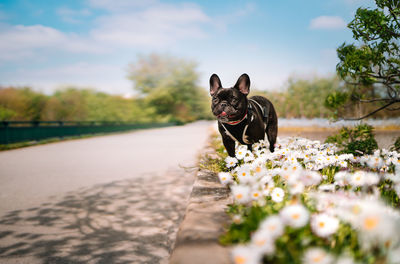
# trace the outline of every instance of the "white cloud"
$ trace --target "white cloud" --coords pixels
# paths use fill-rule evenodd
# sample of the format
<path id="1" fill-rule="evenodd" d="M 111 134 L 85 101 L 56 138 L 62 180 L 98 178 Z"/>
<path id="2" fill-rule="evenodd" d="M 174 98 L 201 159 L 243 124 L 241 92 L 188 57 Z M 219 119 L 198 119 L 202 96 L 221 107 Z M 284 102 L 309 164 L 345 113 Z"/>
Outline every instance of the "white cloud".
<path id="1" fill-rule="evenodd" d="M 112 12 L 119 11 L 124 11 L 129 10 L 136 9 L 140 7 L 148 7 L 151 5 L 156 4 L 159 2 L 156 0 L 89 0 L 88 2 L 91 7 L 107 10 Z"/>
<path id="2" fill-rule="evenodd" d="M 62 32 L 54 28 L 41 25 L 33 25 L 29 26 L 19 25 L 0 24 L 0 62 L 39 57 L 44 58 L 59 51 L 74 53 L 91 54 L 110 53 L 125 47 L 133 48 L 168 47 L 183 39 L 203 38 L 207 35 L 202 26 L 209 24 L 210 18 L 198 7 L 194 5 L 172 5 L 156 4 L 137 11 L 131 4 L 138 2 L 124 1 L 117 3 L 121 6 L 130 5 L 131 9 L 115 10 L 99 17 L 94 22 L 94 26 L 86 35 Z M 66 20 L 73 23 L 79 22 L 82 17 L 92 15 L 88 9 L 74 10 L 67 8 L 61 8 L 56 11 Z M 107 6 L 110 2 L 103 0 L 92 0 L 100 5 Z"/>
<path id="3" fill-rule="evenodd" d="M 337 16 L 320 16 L 311 20 L 309 28 L 312 29 L 341 29 L 346 28 L 346 23 L 341 17 Z"/>
<path id="4" fill-rule="evenodd" d="M 34 69 L 24 69 L 22 68 L 5 76 L 1 76 L 1 85 L 26 86 L 24 85 L 31 86 L 46 93 L 51 93 L 55 88 L 64 86 L 85 87 L 91 87 L 101 91 L 117 94 L 124 94 L 132 92 L 132 82 L 125 78 L 126 71 L 123 67 L 109 64 L 103 64 L 89 63 L 81 61 L 76 63 L 46 68 Z"/>
<path id="5" fill-rule="evenodd" d="M 157 5 L 138 12 L 118 12 L 103 16 L 98 19 L 96 28 L 92 30 L 90 34 L 94 40 L 111 44 L 124 46 L 137 45 L 154 47 L 165 46 L 185 38 L 201 38 L 207 35 L 202 28 L 203 25 L 208 23 L 210 19 L 202 10 L 195 6 L 181 5 L 183 6 L 161 5 Z"/>
<path id="6" fill-rule="evenodd" d="M 75 24 L 84 22 L 83 21 L 82 18 L 92 15 L 90 10 L 85 8 L 86 9 L 74 10 L 67 7 L 62 7 L 58 9 L 57 8 L 56 12 L 61 18 L 62 20 L 66 22 Z"/>
<path id="7" fill-rule="evenodd" d="M 40 25 L 27 26 L 2 24 L 0 27 L 0 61 L 17 60 L 29 58 L 42 54 L 45 54 L 50 51 L 65 51 L 73 53 L 96 53 L 105 52 L 105 49 L 95 45 L 92 45 L 91 41 L 75 34 L 67 34 L 53 28 Z"/>
<path id="8" fill-rule="evenodd" d="M 252 3 L 247 3 L 243 8 L 233 12 L 223 15 L 216 17 L 213 22 L 215 26 L 219 29 L 224 31 L 226 30 L 228 25 L 236 22 L 241 18 L 247 16 L 252 13 L 256 10 L 256 6 Z"/>

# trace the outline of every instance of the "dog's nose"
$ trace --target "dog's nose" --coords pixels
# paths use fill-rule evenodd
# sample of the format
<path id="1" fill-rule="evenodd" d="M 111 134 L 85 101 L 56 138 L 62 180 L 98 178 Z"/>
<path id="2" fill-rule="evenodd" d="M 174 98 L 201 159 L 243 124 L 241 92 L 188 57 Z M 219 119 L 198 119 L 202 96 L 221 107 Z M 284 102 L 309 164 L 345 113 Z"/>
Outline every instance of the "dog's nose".
<path id="1" fill-rule="evenodd" d="M 226 103 L 221 103 L 220 106 L 222 107 L 226 107 Z"/>

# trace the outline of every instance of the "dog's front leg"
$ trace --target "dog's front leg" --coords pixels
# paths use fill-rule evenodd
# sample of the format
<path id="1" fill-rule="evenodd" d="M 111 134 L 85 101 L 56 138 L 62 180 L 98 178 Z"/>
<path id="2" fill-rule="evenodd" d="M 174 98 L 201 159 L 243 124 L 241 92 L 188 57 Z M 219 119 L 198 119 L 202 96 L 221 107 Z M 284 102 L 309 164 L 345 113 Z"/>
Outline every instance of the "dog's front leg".
<path id="1" fill-rule="evenodd" d="M 223 143 L 227 151 L 229 156 L 234 157 L 235 157 L 235 141 L 229 136 L 225 135 L 223 136 L 222 137 Z"/>

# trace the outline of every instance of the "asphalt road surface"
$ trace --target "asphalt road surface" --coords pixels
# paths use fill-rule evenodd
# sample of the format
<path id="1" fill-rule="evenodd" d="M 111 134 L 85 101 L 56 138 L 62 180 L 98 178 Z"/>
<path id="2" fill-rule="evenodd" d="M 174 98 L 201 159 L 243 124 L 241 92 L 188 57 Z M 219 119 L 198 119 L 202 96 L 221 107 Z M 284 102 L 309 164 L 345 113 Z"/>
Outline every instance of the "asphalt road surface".
<path id="1" fill-rule="evenodd" d="M 204 147 L 212 122 L 196 122 L 185 126 L 145 130 L 56 143 L 0 152 L 0 263 L 156 263 L 165 262 L 171 249 L 179 222 L 182 219 L 192 183 L 194 171 L 187 168 L 195 166 L 200 149 Z"/>

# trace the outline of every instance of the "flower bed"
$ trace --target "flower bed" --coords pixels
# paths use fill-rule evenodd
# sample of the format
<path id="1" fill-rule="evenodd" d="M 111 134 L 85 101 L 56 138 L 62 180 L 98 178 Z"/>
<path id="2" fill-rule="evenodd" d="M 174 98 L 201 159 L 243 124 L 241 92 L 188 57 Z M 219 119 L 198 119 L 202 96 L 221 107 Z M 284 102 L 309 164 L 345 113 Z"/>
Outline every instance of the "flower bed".
<path id="1" fill-rule="evenodd" d="M 400 263 L 400 214 L 399 210 L 400 178 L 400 154 L 394 151 L 378 150 L 372 155 L 355 156 L 351 154 L 341 153 L 334 144 L 322 144 L 318 141 L 312 141 L 302 138 L 287 138 L 278 141 L 274 154 L 268 151 L 267 142 L 261 142 L 253 145 L 253 152 L 248 151 L 246 146 L 236 146 L 236 159 L 222 154 L 224 161 L 220 167 L 219 178 L 222 184 L 229 185 L 234 201 L 226 212 L 231 216 L 232 222 L 227 231 L 220 239 L 221 244 L 234 245 L 232 252 L 233 261 L 238 264 L 255 263 Z M 222 153 L 223 147 L 215 147 Z"/>

